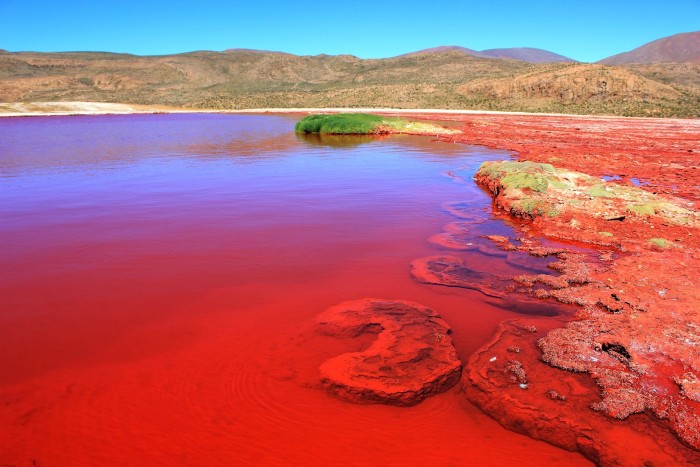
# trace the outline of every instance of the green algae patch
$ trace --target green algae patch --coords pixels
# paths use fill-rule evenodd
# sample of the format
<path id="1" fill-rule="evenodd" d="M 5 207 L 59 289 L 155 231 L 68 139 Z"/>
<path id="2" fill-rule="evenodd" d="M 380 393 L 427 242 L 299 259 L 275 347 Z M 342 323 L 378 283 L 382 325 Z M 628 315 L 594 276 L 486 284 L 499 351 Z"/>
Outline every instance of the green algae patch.
<path id="1" fill-rule="evenodd" d="M 376 115 L 356 113 L 327 114 L 321 114 L 309 115 L 298 122 L 295 127 L 295 132 L 304 133 L 339 134 L 378 134 L 380 125 L 384 123 L 384 118 Z"/>
<path id="2" fill-rule="evenodd" d="M 546 192 L 549 186 L 555 180 L 550 176 L 556 172 L 553 166 L 549 164 L 536 163 L 530 162 L 518 162 L 505 161 L 501 162 L 484 162 L 478 171 L 492 180 L 499 180 L 504 187 L 510 189 L 530 190 L 538 192 Z"/>
<path id="3" fill-rule="evenodd" d="M 653 204 L 649 203 L 647 204 L 639 204 L 628 206 L 630 211 L 640 215 L 652 215 L 657 214 Z"/>
<path id="4" fill-rule="evenodd" d="M 459 133 L 459 131 L 428 123 L 409 121 L 400 118 L 386 117 L 371 114 L 355 113 L 341 113 L 337 114 L 318 114 L 308 115 L 297 123 L 294 130 L 298 133 L 313 134 L 346 135 L 366 135 L 399 133 L 403 134 L 434 135 Z"/>
<path id="5" fill-rule="evenodd" d="M 550 164 L 530 162 L 502 161 L 487 161 L 482 164 L 475 175 L 476 181 L 490 191 L 496 198 L 497 205 L 516 216 L 533 219 L 537 217 L 560 218 L 569 218 L 582 216 L 603 219 L 607 221 L 619 221 L 630 220 L 643 221 L 653 218 L 669 224 L 691 227 L 700 227 L 700 213 L 685 207 L 687 203 L 680 199 L 655 194 L 635 186 L 624 186 L 582 173 L 556 168 Z"/>
<path id="6" fill-rule="evenodd" d="M 651 238 L 648 242 L 651 246 L 655 246 L 662 249 L 666 249 L 671 247 L 672 245 L 669 241 L 663 238 Z"/>
<path id="7" fill-rule="evenodd" d="M 598 184 L 593 186 L 590 190 L 588 194 L 593 197 L 615 198 L 615 194 L 611 191 L 607 189 L 604 185 Z"/>

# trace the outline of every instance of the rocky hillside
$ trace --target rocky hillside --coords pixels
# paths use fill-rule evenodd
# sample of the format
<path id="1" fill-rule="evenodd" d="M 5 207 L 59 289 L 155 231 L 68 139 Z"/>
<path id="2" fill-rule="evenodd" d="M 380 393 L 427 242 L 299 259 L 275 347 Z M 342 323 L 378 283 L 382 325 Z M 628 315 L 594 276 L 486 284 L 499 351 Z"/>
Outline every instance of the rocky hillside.
<path id="1" fill-rule="evenodd" d="M 480 96 L 485 101 L 498 101 L 503 106 L 534 111 L 564 111 L 568 108 L 587 113 L 587 109 L 604 109 L 605 113 L 636 115 L 655 115 L 670 107 L 677 105 L 685 98 L 695 98 L 694 104 L 697 113 L 698 95 L 652 79 L 647 78 L 627 69 L 593 64 L 573 64 L 569 65 L 551 65 L 504 78 L 490 79 L 476 79 L 457 88 L 458 93 L 465 96 Z"/>
<path id="2" fill-rule="evenodd" d="M 631 51 L 615 55 L 602 60 L 598 63 L 616 65 L 639 63 L 645 64 L 654 63 L 683 62 L 691 62 L 700 63 L 700 31 L 683 33 L 656 40 L 641 46 Z"/>
<path id="3" fill-rule="evenodd" d="M 449 47 L 385 59 L 363 59 L 350 55 L 297 56 L 285 53 L 235 49 L 223 52 L 198 52 L 161 56 L 140 56 L 104 53 L 0 53 L 0 102 L 85 101 L 204 108 L 316 107 L 389 107 L 543 111 L 571 113 L 609 113 L 623 115 L 700 116 L 700 86 L 695 69 L 666 68 L 662 64 L 653 69 L 618 68 L 587 64 L 528 63 L 522 60 L 485 58 L 473 55 L 472 51 Z"/>

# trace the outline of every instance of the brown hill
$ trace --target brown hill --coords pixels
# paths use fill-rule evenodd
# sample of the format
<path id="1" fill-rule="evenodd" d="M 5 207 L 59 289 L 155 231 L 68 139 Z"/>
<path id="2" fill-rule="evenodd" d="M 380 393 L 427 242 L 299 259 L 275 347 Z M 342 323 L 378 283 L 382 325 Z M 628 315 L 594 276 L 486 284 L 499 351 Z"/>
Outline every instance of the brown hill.
<path id="1" fill-rule="evenodd" d="M 509 59 L 532 63 L 576 62 L 570 58 L 541 49 L 524 47 L 520 48 L 498 48 L 479 51 L 459 46 L 440 46 L 421 50 L 402 55 L 399 57 L 411 57 L 411 56 L 455 51 L 476 57 L 483 58 Z"/>
<path id="2" fill-rule="evenodd" d="M 700 116 L 700 87 L 693 87 L 693 70 L 676 70 L 665 83 L 664 64 L 651 71 L 581 64 L 531 64 L 522 61 L 474 57 L 459 49 L 439 50 L 384 59 L 363 59 L 350 55 L 297 56 L 292 54 L 237 49 L 224 52 L 198 52 L 160 56 L 140 56 L 91 52 L 57 53 L 0 53 L 0 102 L 85 101 L 204 108 L 321 107 L 388 107 L 542 111 L 572 113 L 606 113 L 632 115 Z"/>
<path id="3" fill-rule="evenodd" d="M 612 56 L 598 62 L 600 63 L 614 65 L 637 63 L 656 63 L 679 62 L 700 62 L 700 31 L 683 33 L 659 39 L 646 44 L 631 51 Z"/>
<path id="4" fill-rule="evenodd" d="M 500 48 L 484 50 L 479 53 L 485 56 L 495 58 L 505 58 L 524 61 L 531 63 L 544 63 L 567 62 L 576 62 L 573 59 L 551 52 L 542 49 L 522 47 L 523 48 Z"/>
<path id="5" fill-rule="evenodd" d="M 622 66 L 625 68 L 650 79 L 674 86 L 680 89 L 685 89 L 691 92 L 700 92 L 700 62 L 683 62 L 679 63 L 632 64 Z"/>
<path id="6" fill-rule="evenodd" d="M 534 111 L 564 109 L 568 107 L 581 109 L 592 108 L 604 109 L 607 113 L 645 115 L 664 114 L 663 109 L 669 105 L 676 105 L 689 95 L 688 93 L 669 85 L 639 75 L 627 69 L 593 64 L 569 64 L 565 65 L 552 65 L 510 77 L 495 79 L 477 79 L 458 88 L 459 93 L 472 96 L 477 95 L 488 101 L 498 100 L 502 104 Z M 695 108 L 694 113 L 698 113 L 698 95 L 695 95 L 693 104 Z"/>
<path id="7" fill-rule="evenodd" d="M 463 82 L 473 78 L 494 76 L 527 68 L 527 63 L 475 58 L 458 51 L 431 53 L 385 59 L 365 60 L 349 55 L 330 56 L 326 55 L 309 56 L 242 50 L 222 52 L 197 52 L 174 55 L 144 57 L 118 54 L 88 53 L 13 53 L 0 56 L 0 101 L 94 100 L 99 101 L 188 105 L 200 99 L 218 96 L 237 96 L 261 92 L 293 91 L 310 92 L 370 86 L 421 83 L 433 84 Z"/>
<path id="8" fill-rule="evenodd" d="M 459 46 L 439 46 L 437 47 L 429 48 L 401 55 L 398 57 L 409 57 L 417 55 L 430 54 L 448 52 L 456 51 L 459 52 L 476 57 L 483 58 L 493 58 L 475 50 Z"/>

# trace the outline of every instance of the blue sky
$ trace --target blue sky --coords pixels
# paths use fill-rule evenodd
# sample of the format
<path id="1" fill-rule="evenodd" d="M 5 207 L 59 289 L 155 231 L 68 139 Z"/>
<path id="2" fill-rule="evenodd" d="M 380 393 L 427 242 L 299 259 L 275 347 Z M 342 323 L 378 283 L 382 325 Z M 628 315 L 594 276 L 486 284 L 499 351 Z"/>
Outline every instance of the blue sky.
<path id="1" fill-rule="evenodd" d="M 582 61 L 595 61 L 610 55 L 630 50 L 652 40 L 677 33 L 700 30 L 700 0 L 631 1 L 599 0 L 550 0 L 512 1 L 385 0 L 336 2 L 211 1 L 150 0 L 113 2 L 95 1 L 64 1 L 0 0 L 0 48 L 12 51 L 105 51 L 152 55 L 202 50 L 224 50 L 228 48 L 247 48 L 283 51 L 304 55 L 349 53 L 364 58 L 386 57 L 441 45 L 458 45 L 478 50 L 493 48 L 522 46 L 543 48 Z"/>

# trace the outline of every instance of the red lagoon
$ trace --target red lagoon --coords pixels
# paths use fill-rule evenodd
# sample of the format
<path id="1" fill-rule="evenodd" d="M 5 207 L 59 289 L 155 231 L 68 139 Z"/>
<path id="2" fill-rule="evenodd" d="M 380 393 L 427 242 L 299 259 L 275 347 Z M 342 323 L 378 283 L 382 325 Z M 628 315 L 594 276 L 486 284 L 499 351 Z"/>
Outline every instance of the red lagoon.
<path id="1" fill-rule="evenodd" d="M 451 339 L 462 362 L 492 338 L 500 322 L 530 311 L 467 288 L 440 287 L 419 282 L 409 274 L 415 259 L 445 253 L 443 246 L 427 240 L 461 219 L 454 216 L 454 201 L 478 219 L 471 241 L 482 246 L 457 253 L 473 270 L 507 275 L 542 265 L 490 255 L 484 235 L 513 235 L 513 226 L 491 216 L 490 199 L 469 178 L 483 160 L 509 158 L 509 153 L 415 137 L 304 139 L 293 134 L 294 118 L 286 116 L 153 115 L 0 119 L 0 254 L 2 311 L 0 315 L 0 465 L 587 465 L 583 457 L 504 429 L 470 403 L 458 384 L 411 407 L 349 402 L 321 385 L 319 369 L 329 358 L 370 347 L 375 334 L 344 338 L 315 332 L 316 316 L 342 302 L 370 298 L 411 301 L 434 310 L 452 329 Z"/>

